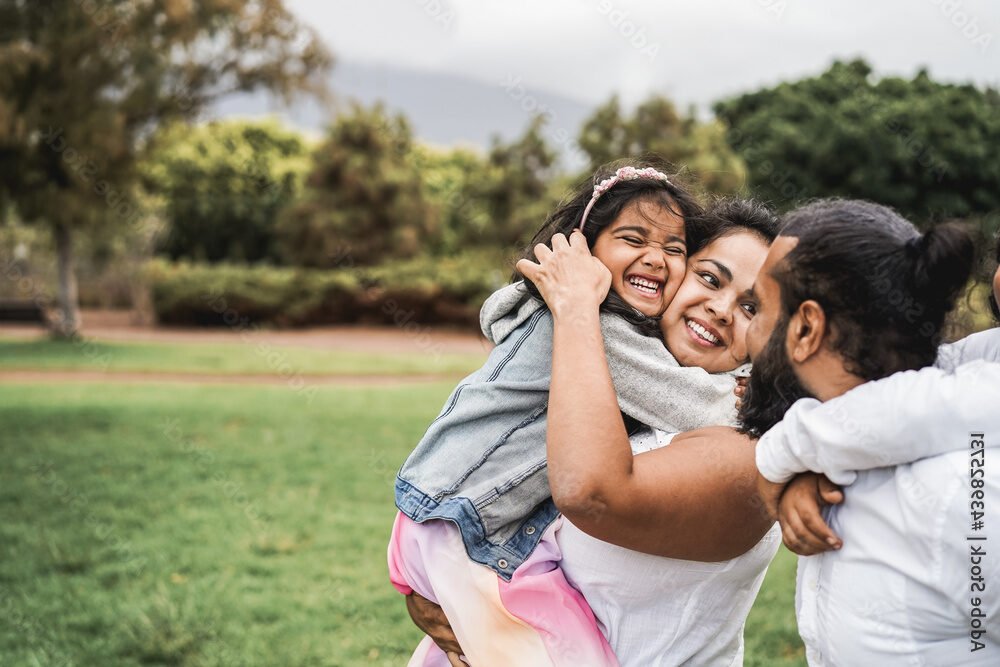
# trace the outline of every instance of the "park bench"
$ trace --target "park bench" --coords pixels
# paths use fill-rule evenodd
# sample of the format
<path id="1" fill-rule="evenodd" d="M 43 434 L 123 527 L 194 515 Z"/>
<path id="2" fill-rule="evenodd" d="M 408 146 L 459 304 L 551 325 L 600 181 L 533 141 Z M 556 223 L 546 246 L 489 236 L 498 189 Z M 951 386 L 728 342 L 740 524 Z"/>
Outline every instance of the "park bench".
<path id="1" fill-rule="evenodd" d="M 0 298 L 0 322 L 36 323 L 41 324 L 47 324 L 47 320 L 45 311 L 39 304 L 32 300 L 24 299 L 4 299 Z"/>

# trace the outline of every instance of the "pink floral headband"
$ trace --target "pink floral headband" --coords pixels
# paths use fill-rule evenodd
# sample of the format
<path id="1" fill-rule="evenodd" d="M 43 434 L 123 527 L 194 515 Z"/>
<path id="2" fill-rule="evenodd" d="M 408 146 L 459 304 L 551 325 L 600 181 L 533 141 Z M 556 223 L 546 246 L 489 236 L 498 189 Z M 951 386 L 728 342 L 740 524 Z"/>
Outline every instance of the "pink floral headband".
<path id="1" fill-rule="evenodd" d="M 593 207 L 602 194 L 621 181 L 628 181 L 640 179 L 649 179 L 658 180 L 670 185 L 671 183 L 667 176 L 661 172 L 651 167 L 637 169 L 631 166 L 618 168 L 614 175 L 598 183 L 594 188 L 593 194 L 583 213 L 578 229 L 582 231 L 585 223 Z"/>

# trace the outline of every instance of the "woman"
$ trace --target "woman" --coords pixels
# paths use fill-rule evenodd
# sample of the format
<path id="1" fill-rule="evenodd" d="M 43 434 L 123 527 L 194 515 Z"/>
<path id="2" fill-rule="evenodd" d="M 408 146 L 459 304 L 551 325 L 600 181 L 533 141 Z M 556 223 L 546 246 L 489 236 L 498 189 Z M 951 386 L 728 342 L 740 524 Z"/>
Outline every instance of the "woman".
<path id="1" fill-rule="evenodd" d="M 608 538 L 620 545 L 659 555 L 647 555 L 589 537 L 566 520 L 555 532 L 569 580 L 593 602 L 602 632 L 608 637 L 621 664 L 657 665 L 656 655 L 678 661 L 737 663 L 742 653 L 742 625 L 780 538 L 772 522 L 748 501 L 754 499 L 752 450 L 748 439 L 729 429 L 680 435 L 657 474 L 677 495 L 674 514 L 661 517 L 660 529 L 672 539 L 650 542 L 650 522 L 619 503 L 595 508 L 589 501 L 589 487 L 576 477 L 559 477 L 560 461 L 549 461 L 554 501 L 571 519 L 597 534 L 609 523 L 601 517 L 614 517 Z M 748 360 L 744 334 L 755 309 L 749 290 L 777 229 L 777 221 L 765 207 L 746 201 L 732 201 L 714 209 L 715 223 L 727 227 L 717 240 L 691 258 L 684 282 L 661 320 L 663 338 L 681 364 L 715 370 L 735 367 Z M 589 395 L 585 407 L 617 427 L 614 433 L 589 432 L 586 445 L 575 449 L 581 454 L 601 443 L 611 443 L 630 455 L 665 445 L 665 437 L 648 430 L 633 434 L 630 445 L 612 387 L 608 396 Z M 420 598 L 407 598 L 417 622 L 447 651 L 459 648 L 441 640 L 442 625 L 421 625 Z M 674 624 L 675 636 L 668 640 L 654 623 L 666 615 L 680 619 L 685 604 L 699 611 Z M 710 479 L 698 479 L 706 460 L 701 446 L 711 440 L 711 459 L 718 462 Z M 604 363 L 604 344 L 598 331 L 583 353 Z M 585 367 L 572 363 L 569 382 L 590 387 L 592 380 L 577 373 Z M 644 573 L 626 582 L 602 578 L 610 572 Z M 556 400 L 549 405 L 550 420 L 564 415 Z M 623 598 L 632 622 L 618 622 Z M 598 592 L 605 585 L 615 592 L 609 599 Z M 560 432 L 560 424 L 550 422 L 550 434 Z M 677 591 L 677 595 L 659 595 L 665 587 Z M 705 513 L 717 515 L 717 520 L 704 521 Z M 736 506 L 745 507 L 743 512 L 723 511 Z M 553 377 L 553 390 L 562 382 Z M 619 563 L 608 568 L 609 559 Z"/>

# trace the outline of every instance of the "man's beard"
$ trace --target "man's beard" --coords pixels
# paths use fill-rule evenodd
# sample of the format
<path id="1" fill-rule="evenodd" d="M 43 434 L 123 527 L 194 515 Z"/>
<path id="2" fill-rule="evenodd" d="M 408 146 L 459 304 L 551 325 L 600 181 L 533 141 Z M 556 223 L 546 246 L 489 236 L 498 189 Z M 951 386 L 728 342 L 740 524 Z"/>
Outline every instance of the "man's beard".
<path id="1" fill-rule="evenodd" d="M 813 397 L 798 380 L 788 358 L 785 347 L 789 318 L 785 315 L 773 331 L 760 355 L 755 359 L 738 417 L 741 432 L 749 435 L 754 438 L 758 438 L 782 419 L 785 413 L 798 398 Z"/>

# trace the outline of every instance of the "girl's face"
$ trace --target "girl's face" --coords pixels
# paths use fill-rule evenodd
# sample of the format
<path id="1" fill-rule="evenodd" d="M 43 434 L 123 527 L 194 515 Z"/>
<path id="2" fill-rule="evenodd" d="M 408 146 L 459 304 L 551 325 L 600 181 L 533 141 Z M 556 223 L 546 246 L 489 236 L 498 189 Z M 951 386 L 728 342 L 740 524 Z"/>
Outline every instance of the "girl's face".
<path id="1" fill-rule="evenodd" d="M 758 235 L 745 231 L 737 231 L 713 241 L 689 259 L 686 277 L 660 322 L 665 344 L 682 366 L 697 366 L 713 373 L 733 370 L 748 361 L 746 331 L 757 307 L 751 289 L 768 252 L 768 245 Z"/>
<path id="2" fill-rule="evenodd" d="M 646 316 L 659 316 L 674 297 L 684 277 L 686 266 L 685 228 L 683 219 L 659 203 L 641 201 L 625 206 L 615 221 L 600 232 L 591 251 L 612 273 L 611 288 L 631 306 Z"/>

